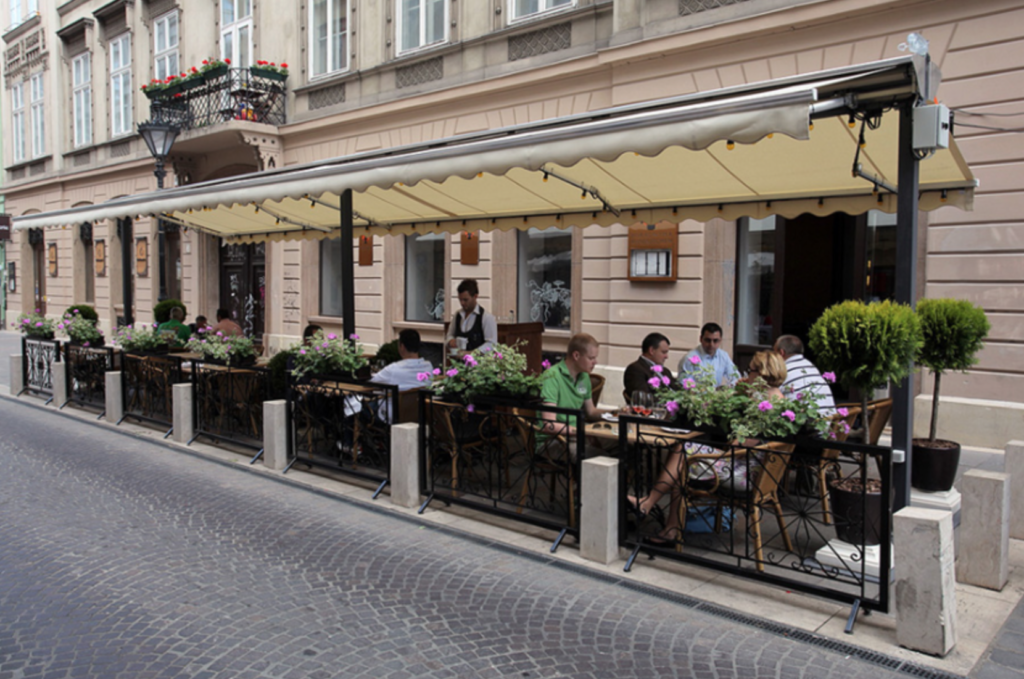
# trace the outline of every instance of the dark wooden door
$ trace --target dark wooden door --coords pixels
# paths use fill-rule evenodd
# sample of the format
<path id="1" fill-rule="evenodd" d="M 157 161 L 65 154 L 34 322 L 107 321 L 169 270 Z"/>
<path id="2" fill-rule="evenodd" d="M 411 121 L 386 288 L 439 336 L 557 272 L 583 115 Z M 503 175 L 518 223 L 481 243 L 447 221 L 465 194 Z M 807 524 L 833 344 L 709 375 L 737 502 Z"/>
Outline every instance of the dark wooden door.
<path id="1" fill-rule="evenodd" d="M 231 316 L 242 328 L 245 334 L 258 342 L 262 341 L 265 325 L 266 273 L 265 243 L 253 245 L 222 245 L 220 252 L 220 306 L 228 310 Z"/>

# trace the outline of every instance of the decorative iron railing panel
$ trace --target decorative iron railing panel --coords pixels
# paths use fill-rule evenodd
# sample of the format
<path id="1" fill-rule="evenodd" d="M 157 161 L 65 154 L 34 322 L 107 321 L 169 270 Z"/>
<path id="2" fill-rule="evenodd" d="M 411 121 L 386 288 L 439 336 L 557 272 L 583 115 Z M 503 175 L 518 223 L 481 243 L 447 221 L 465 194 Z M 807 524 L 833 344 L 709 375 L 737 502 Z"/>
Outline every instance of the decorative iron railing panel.
<path id="1" fill-rule="evenodd" d="M 289 381 L 288 400 L 291 428 L 291 464 L 298 462 L 330 469 L 380 483 L 380 489 L 390 478 L 391 450 L 390 413 L 398 413 L 398 390 L 397 386 L 354 381 L 341 377 L 306 377 Z"/>
<path id="2" fill-rule="evenodd" d="M 891 449 L 852 443 L 799 439 L 798 443 L 771 441 L 747 448 L 702 435 L 693 438 L 663 431 L 654 421 L 625 416 L 619 421 L 620 444 L 623 450 L 621 543 L 634 549 L 627 571 L 640 550 L 692 563 L 875 610 L 888 611 L 891 546 Z M 646 514 L 633 510 L 625 496 L 638 497 Z"/>
<path id="3" fill-rule="evenodd" d="M 113 347 L 85 347 L 77 344 L 67 343 L 64 347 L 64 360 L 67 365 L 68 393 L 69 401 L 80 406 L 105 409 L 106 403 L 106 372 L 119 369 L 120 361 L 120 353 L 115 351 Z"/>
<path id="4" fill-rule="evenodd" d="M 202 81 L 195 88 L 184 90 L 171 98 L 151 100 L 151 118 L 177 123 L 184 130 L 201 128 L 232 120 L 245 120 L 279 126 L 285 123 L 285 110 L 286 89 L 283 81 L 252 74 L 248 68 L 232 68 L 217 77 Z"/>
<path id="5" fill-rule="evenodd" d="M 583 422 L 583 412 L 537 404 L 510 404 L 478 400 L 472 407 L 441 401 L 427 391 L 421 394 L 420 433 L 421 464 L 428 504 L 434 497 L 450 504 L 458 504 L 569 534 L 578 535 L 580 461 L 585 453 L 584 437 L 545 436 L 540 430 L 545 413 L 554 418 L 561 416 L 574 428 Z"/>
<path id="6" fill-rule="evenodd" d="M 140 355 L 124 353 L 122 357 L 122 387 L 124 416 L 169 427 L 173 427 L 173 385 L 189 381 L 182 367 L 183 359 L 176 354 L 156 355 Z"/>
<path id="7" fill-rule="evenodd" d="M 25 377 L 24 390 L 36 395 L 53 397 L 53 378 L 52 363 L 61 361 L 61 343 L 56 340 L 47 340 L 31 338 L 22 335 L 22 355 L 23 373 Z"/>
<path id="8" fill-rule="evenodd" d="M 239 368 L 200 362 L 193 364 L 192 371 L 195 436 L 201 435 L 256 449 L 262 449 L 264 436 L 263 403 L 271 397 L 271 373 L 263 368 Z"/>

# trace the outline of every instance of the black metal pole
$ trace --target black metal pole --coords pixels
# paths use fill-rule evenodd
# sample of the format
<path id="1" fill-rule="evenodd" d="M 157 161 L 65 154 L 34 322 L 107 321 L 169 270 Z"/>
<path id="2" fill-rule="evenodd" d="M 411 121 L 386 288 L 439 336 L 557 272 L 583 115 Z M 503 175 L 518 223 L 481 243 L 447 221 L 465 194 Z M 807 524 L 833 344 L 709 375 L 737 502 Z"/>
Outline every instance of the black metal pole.
<path id="1" fill-rule="evenodd" d="M 355 334 L 354 273 L 353 233 L 354 227 L 352 189 L 345 189 L 340 196 L 341 230 L 341 261 L 340 274 L 342 290 L 343 325 L 344 336 L 347 338 Z"/>
<path id="2" fill-rule="evenodd" d="M 133 231 L 131 218 L 120 218 L 118 222 L 118 229 L 121 242 L 122 266 L 123 306 L 123 316 L 125 325 L 130 327 L 134 323 L 132 308 L 133 304 L 132 283 L 132 261 Z"/>
<path id="3" fill-rule="evenodd" d="M 899 131 L 895 290 L 895 301 L 916 306 L 916 283 L 918 228 L 919 163 L 912 146 L 914 101 L 907 101 L 900 106 Z M 905 463 L 893 465 L 894 510 L 898 511 L 909 504 L 913 423 L 913 378 L 909 377 L 901 384 L 895 386 L 893 391 L 892 446 L 894 451 L 903 451 Z"/>
<path id="4" fill-rule="evenodd" d="M 167 299 L 165 235 L 163 221 L 158 219 L 157 225 L 158 229 L 157 235 L 158 243 L 157 273 L 158 279 L 158 302 Z M 157 180 L 157 189 L 161 191 L 164 187 L 164 179 L 166 175 L 163 158 L 156 157 L 156 168 L 154 172 Z"/>

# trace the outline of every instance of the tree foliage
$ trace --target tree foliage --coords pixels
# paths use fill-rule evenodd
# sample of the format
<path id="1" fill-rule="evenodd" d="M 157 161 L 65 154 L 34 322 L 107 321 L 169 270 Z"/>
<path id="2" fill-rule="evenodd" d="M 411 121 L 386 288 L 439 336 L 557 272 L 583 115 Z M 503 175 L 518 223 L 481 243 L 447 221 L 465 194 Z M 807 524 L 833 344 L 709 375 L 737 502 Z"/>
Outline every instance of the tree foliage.
<path id="1" fill-rule="evenodd" d="M 161 324 L 170 320 L 170 312 L 173 307 L 180 307 L 184 312 L 187 319 L 187 309 L 184 303 L 177 299 L 168 299 L 160 302 L 153 308 L 154 319 L 156 323 Z"/>
<path id="2" fill-rule="evenodd" d="M 990 329 L 990 324 L 983 310 L 966 300 L 950 299 L 925 299 L 918 302 L 917 311 L 922 330 L 923 342 L 916 361 L 936 373 L 951 371 L 964 371 L 977 362 L 976 355 L 983 345 L 983 341 Z"/>

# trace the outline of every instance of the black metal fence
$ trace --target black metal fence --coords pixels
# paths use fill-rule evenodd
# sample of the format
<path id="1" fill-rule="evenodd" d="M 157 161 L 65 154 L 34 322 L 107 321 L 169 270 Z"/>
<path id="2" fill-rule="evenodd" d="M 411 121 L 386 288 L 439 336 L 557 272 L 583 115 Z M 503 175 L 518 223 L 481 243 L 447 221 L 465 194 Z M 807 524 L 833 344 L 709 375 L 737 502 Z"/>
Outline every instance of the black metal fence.
<path id="1" fill-rule="evenodd" d="M 422 392 L 420 404 L 420 448 L 426 499 L 420 512 L 435 498 L 450 504 L 456 504 L 559 531 L 553 550 L 567 533 L 578 537 L 580 461 L 584 454 L 584 437 L 545 436 L 539 428 L 546 413 L 553 418 L 561 417 L 574 427 L 583 421 L 583 412 L 537 404 L 520 406 L 484 401 L 468 406 L 438 400 L 429 392 Z"/>
<path id="2" fill-rule="evenodd" d="M 22 335 L 22 361 L 24 380 L 24 388 L 22 393 L 27 392 L 48 398 L 47 403 L 53 399 L 53 377 L 52 364 L 61 360 L 61 343 L 56 340 L 48 340 L 32 338 Z"/>
<path id="3" fill-rule="evenodd" d="M 846 442 L 800 439 L 797 443 L 772 441 L 752 446 L 737 446 L 703 436 L 690 440 L 663 431 L 650 420 L 624 416 L 620 421 L 620 444 L 627 452 L 621 469 L 623 494 L 640 499 L 638 512 L 622 497 L 621 543 L 634 549 L 625 569 L 630 570 L 639 551 L 692 563 L 840 601 L 868 609 L 888 611 L 891 549 L 891 449 Z"/>
<path id="4" fill-rule="evenodd" d="M 390 422 L 393 414 L 399 413 L 398 386 L 355 381 L 342 377 L 307 377 L 289 379 L 287 402 L 291 430 L 289 435 L 291 460 L 284 472 L 297 462 L 329 469 L 379 483 L 375 496 L 381 492 L 390 478 L 391 453 Z"/>
<path id="5" fill-rule="evenodd" d="M 271 378 L 269 370 L 262 368 L 241 368 L 196 361 L 192 367 L 194 422 L 194 439 L 203 436 L 259 450 L 263 448 L 264 428 L 263 403 L 271 397 Z"/>
<path id="6" fill-rule="evenodd" d="M 170 434 L 173 428 L 173 385 L 189 381 L 189 377 L 182 368 L 183 358 L 174 354 L 159 355 L 143 355 L 124 353 L 122 357 L 122 391 L 124 415 L 118 423 L 129 417 L 163 426 L 168 427 L 165 437 Z"/>
<path id="7" fill-rule="evenodd" d="M 67 342 L 64 346 L 64 361 L 67 367 L 68 393 L 69 402 L 80 406 L 99 409 L 105 413 L 106 401 L 106 372 L 119 369 L 121 354 L 112 347 L 87 347 Z"/>
<path id="8" fill-rule="evenodd" d="M 232 120 L 245 120 L 273 125 L 285 124 L 285 82 L 253 73 L 248 68 L 232 68 L 215 77 L 191 81 L 175 88 L 174 94 L 165 98 L 153 99 L 150 105 L 152 119 L 177 123 L 184 130 L 196 129 Z"/>

